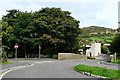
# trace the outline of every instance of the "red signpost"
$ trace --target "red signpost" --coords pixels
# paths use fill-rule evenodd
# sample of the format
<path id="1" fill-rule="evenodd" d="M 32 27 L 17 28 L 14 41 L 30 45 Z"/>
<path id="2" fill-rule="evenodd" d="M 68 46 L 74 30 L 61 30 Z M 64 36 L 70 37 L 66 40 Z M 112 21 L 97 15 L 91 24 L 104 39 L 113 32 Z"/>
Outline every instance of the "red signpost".
<path id="1" fill-rule="evenodd" d="M 17 43 L 16 43 L 14 47 L 14 48 L 18 48 L 19 47 Z"/>
<path id="2" fill-rule="evenodd" d="M 15 49 L 15 58 L 17 62 L 17 48 L 19 47 L 17 43 L 16 43 L 14 47 Z"/>

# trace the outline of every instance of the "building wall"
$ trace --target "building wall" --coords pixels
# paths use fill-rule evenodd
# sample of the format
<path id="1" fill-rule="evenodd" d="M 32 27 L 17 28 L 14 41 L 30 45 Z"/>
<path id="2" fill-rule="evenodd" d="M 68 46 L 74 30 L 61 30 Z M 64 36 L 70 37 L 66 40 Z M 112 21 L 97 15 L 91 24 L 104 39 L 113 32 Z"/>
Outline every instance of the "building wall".
<path id="1" fill-rule="evenodd" d="M 101 43 L 93 43 L 92 45 L 91 43 L 91 48 L 87 49 L 86 51 L 86 55 L 90 57 L 97 57 L 95 56 L 101 55 Z"/>
<path id="2" fill-rule="evenodd" d="M 95 43 L 95 49 L 94 56 L 102 55 L 101 54 L 101 43 Z"/>

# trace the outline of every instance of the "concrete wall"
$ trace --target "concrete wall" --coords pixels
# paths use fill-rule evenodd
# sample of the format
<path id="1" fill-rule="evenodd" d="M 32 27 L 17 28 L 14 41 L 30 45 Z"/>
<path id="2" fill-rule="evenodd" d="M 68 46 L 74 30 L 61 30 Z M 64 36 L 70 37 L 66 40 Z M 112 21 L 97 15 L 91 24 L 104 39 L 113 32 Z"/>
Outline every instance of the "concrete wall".
<path id="1" fill-rule="evenodd" d="M 58 53 L 58 59 L 60 60 L 73 59 L 87 59 L 87 56 L 85 55 L 76 54 L 72 53 Z"/>

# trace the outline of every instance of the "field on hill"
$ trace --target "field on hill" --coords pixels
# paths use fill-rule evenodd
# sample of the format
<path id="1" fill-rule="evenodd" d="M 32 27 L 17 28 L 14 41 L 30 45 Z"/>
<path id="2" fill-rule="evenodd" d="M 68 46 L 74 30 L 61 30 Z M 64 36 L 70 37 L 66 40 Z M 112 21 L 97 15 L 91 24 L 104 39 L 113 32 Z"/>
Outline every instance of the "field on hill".
<path id="1" fill-rule="evenodd" d="M 108 28 L 95 26 L 91 26 L 89 27 L 81 28 L 82 33 L 81 33 L 79 37 L 80 39 L 79 40 L 83 43 L 89 44 L 94 41 L 96 42 L 107 43 L 111 43 L 114 37 L 115 37 L 116 31 L 115 29 Z"/>
<path id="2" fill-rule="evenodd" d="M 91 40 L 96 41 L 102 42 L 111 43 L 113 38 L 115 37 L 113 36 L 108 36 L 98 37 L 94 36 L 96 37 L 91 37 Z"/>

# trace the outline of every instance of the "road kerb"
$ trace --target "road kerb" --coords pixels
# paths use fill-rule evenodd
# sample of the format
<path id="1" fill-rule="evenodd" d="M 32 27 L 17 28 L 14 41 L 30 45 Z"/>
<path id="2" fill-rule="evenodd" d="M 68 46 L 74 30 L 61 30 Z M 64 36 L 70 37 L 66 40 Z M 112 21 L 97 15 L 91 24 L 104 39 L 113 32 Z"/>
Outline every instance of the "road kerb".
<path id="1" fill-rule="evenodd" d="M 102 78 L 106 79 L 107 77 L 95 75 L 87 72 L 79 71 L 81 73 L 85 75 L 94 77 L 98 78 Z"/>

